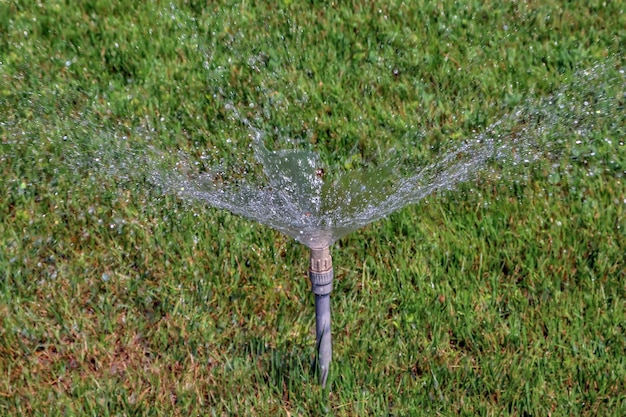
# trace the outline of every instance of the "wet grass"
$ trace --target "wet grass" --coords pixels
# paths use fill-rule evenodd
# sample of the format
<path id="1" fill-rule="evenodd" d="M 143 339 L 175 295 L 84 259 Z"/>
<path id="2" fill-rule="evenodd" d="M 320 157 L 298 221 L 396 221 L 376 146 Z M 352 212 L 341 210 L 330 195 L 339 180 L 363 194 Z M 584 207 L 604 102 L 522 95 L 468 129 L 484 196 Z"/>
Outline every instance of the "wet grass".
<path id="1" fill-rule="evenodd" d="M 0 3 L 0 373 L 0 415 L 155 416 L 186 415 L 626 415 L 626 223 L 624 73 L 625 16 L 618 2 L 353 2 L 348 6 L 284 1 L 270 7 L 242 3 L 28 2 Z M 441 193 L 348 236 L 332 247 L 337 279 L 333 295 L 334 356 L 329 393 L 321 391 L 311 368 L 314 345 L 313 303 L 305 276 L 307 249 L 275 232 L 226 213 L 163 196 L 127 169 L 102 169 L 108 162 L 85 159 L 91 144 L 110 144 L 118 154 L 148 141 L 158 150 L 181 150 L 235 167 L 250 155 L 248 132 L 224 108 L 230 102 L 270 133 L 269 145 L 312 147 L 336 171 L 384 161 L 390 149 L 417 160 L 435 144 L 470 137 L 525 103 L 551 113 L 541 98 L 557 94 L 566 84 L 568 112 L 546 132 L 562 147 L 560 158 L 541 161 L 498 182 L 489 174 L 453 193 Z M 110 160 L 132 163 L 141 174 L 141 157 Z M 575 120 L 585 127 L 576 135 Z"/>

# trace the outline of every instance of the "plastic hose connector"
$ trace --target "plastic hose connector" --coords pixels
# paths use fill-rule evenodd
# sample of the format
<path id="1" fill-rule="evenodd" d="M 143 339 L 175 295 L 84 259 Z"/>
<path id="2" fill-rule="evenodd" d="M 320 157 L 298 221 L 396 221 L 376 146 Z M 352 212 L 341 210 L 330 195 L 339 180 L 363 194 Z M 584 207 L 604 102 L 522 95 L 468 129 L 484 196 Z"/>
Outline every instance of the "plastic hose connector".
<path id="1" fill-rule="evenodd" d="M 311 249 L 311 256 L 309 274 L 309 278 L 312 285 L 312 292 L 317 295 L 328 295 L 332 290 L 332 285 L 334 274 L 333 275 L 332 260 L 328 247 L 321 249 Z"/>

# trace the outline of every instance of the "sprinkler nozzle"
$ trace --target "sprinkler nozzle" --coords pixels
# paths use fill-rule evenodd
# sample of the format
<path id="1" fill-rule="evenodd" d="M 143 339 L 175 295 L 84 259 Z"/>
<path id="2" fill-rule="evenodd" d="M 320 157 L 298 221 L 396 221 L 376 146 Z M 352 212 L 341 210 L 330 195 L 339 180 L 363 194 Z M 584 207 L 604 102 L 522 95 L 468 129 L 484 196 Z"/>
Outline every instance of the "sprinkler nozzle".
<path id="1" fill-rule="evenodd" d="M 329 247 L 321 249 L 311 249 L 311 254 L 309 274 L 309 278 L 312 285 L 312 292 L 317 295 L 326 295 L 331 293 L 332 289 L 333 274 L 332 259 L 330 255 Z"/>

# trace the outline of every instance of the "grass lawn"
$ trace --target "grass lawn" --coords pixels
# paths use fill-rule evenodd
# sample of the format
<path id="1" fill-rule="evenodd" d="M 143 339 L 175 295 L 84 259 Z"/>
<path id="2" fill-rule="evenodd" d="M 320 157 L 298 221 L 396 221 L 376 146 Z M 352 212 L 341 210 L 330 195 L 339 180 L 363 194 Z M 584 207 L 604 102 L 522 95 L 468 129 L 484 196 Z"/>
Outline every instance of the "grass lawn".
<path id="1" fill-rule="evenodd" d="M 393 416 L 621 416 L 626 415 L 626 191 L 626 15 L 621 1 L 507 1 L 257 2 L 180 0 L 169 2 L 0 0 L 0 416 L 388 415 Z M 334 354 L 328 391 L 320 388 L 310 362 L 314 355 L 314 305 L 307 278 L 308 249 L 275 231 L 246 219 L 165 193 L 150 180 L 150 173 L 180 159 L 175 169 L 219 169 L 226 178 L 241 178 L 243 167 L 254 172 L 249 132 L 226 107 L 232 105 L 267 133 L 267 147 L 312 149 L 319 152 L 330 176 L 396 159 L 407 172 L 418 168 L 457 144 L 489 133 L 505 143 L 519 137 L 532 144 L 529 155 L 513 155 L 451 191 L 440 191 L 342 239 L 332 246 L 335 269 L 333 300 Z"/>

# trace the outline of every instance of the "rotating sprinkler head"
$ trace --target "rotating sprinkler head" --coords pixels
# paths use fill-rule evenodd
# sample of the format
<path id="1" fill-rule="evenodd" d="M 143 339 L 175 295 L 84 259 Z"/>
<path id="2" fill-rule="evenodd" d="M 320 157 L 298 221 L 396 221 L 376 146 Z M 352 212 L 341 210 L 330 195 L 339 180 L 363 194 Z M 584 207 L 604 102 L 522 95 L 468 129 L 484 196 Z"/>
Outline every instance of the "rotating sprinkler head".
<path id="1" fill-rule="evenodd" d="M 322 387 L 326 386 L 329 368 L 332 356 L 331 325 L 330 300 L 330 294 L 332 290 L 333 274 L 332 259 L 330 253 L 329 246 L 321 249 L 317 249 L 311 248 L 309 276 L 312 287 L 312 291 L 315 295 L 316 321 L 316 342 L 317 352 L 316 359 L 319 369 L 319 376 Z"/>

